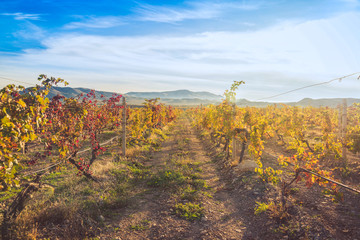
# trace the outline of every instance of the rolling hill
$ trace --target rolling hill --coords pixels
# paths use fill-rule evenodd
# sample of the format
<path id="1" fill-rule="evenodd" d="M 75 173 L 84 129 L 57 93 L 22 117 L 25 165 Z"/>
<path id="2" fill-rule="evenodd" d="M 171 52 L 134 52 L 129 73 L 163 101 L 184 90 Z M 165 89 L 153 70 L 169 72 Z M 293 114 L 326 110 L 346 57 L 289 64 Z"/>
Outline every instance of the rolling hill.
<path id="1" fill-rule="evenodd" d="M 212 104 L 216 104 L 221 102 L 222 96 L 207 92 L 195 92 L 187 90 L 174 90 L 176 91 L 152 92 L 130 92 L 123 94 L 126 96 L 128 104 L 133 105 L 142 105 L 145 99 L 160 98 L 160 102 L 170 105 L 179 106 L 193 106 L 203 104 L 203 105 Z M 307 106 L 320 107 L 320 106 L 335 107 L 343 102 L 343 98 L 314 99 L 309 98 L 305 98 L 297 102 L 284 102 L 285 104 L 293 106 L 299 106 L 303 107 Z M 91 91 L 91 89 L 85 88 L 57 87 L 53 87 L 48 96 L 50 98 L 59 94 L 69 98 L 72 97 L 76 97 L 81 94 L 86 94 Z M 236 103 L 239 106 L 244 106 L 267 107 L 265 106 L 281 103 L 261 102 L 250 101 L 246 99 L 238 99 Z M 103 95 L 107 98 L 112 97 L 113 92 L 100 91 L 96 91 L 97 97 Z M 360 99 L 352 98 L 347 98 L 348 105 L 355 103 L 360 103 Z"/>

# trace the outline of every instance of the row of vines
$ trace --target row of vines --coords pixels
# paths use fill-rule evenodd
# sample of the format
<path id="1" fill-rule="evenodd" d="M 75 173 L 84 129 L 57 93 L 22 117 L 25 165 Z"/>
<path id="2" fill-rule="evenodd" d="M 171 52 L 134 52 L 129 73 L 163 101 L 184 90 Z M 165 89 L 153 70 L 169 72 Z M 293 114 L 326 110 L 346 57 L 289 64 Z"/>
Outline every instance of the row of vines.
<path id="1" fill-rule="evenodd" d="M 315 183 L 325 188 L 328 193 L 338 200 L 342 199 L 342 194 L 339 190 L 339 185 L 334 181 L 334 170 L 346 172 L 348 168 L 345 151 L 356 153 L 360 152 L 360 104 L 355 104 L 348 108 L 347 127 L 341 135 L 338 109 L 325 107 L 294 107 L 282 104 L 269 106 L 264 108 L 248 107 L 238 107 L 233 104 L 235 97 L 235 90 L 244 82 L 235 82 L 229 90 L 225 92 L 222 104 L 196 108 L 189 111 L 189 116 L 192 120 L 193 125 L 199 130 L 200 134 L 207 137 L 215 147 L 221 147 L 224 154 L 225 162 L 230 168 L 235 166 L 243 161 L 245 149 L 257 165 L 256 172 L 263 181 L 275 186 L 281 186 L 281 191 L 283 203 L 279 203 L 284 205 L 287 189 L 293 182 L 304 181 L 309 188 Z M 268 150 L 264 148 L 267 142 L 274 142 L 290 153 L 286 156 L 282 155 L 277 156 L 278 168 L 263 161 L 263 153 Z M 242 145 L 239 158 L 234 160 L 234 145 L 234 141 Z M 294 169 L 289 172 L 289 168 Z M 287 175 L 284 170 L 287 169 Z"/>
<path id="2" fill-rule="evenodd" d="M 35 87 L 26 89 L 21 86 L 9 85 L 0 90 L 0 191 L 2 199 L 6 199 L 6 195 L 23 189 L 20 194 L 24 195 L 26 191 L 31 192 L 29 187 L 33 186 L 28 182 L 39 183 L 42 175 L 47 172 L 56 170 L 60 166 L 71 166 L 76 168 L 79 174 L 96 181 L 96 177 L 91 173 L 90 168 L 99 155 L 107 150 L 101 142 L 105 132 L 113 132 L 117 141 L 121 144 L 123 116 L 126 116 L 126 141 L 128 146 L 147 144 L 154 144 L 153 135 L 161 135 L 161 129 L 174 120 L 179 113 L 179 110 L 159 104 L 156 99 L 152 100 L 147 100 L 142 108 L 134 108 L 126 107 L 124 115 L 124 103 L 122 95 L 113 94 L 110 98 L 99 96 L 93 91 L 75 98 L 67 98 L 58 95 L 50 99 L 46 97 L 52 86 L 61 84 L 68 85 L 63 79 L 49 78 L 45 75 L 40 75 L 38 80 L 42 83 Z M 17 216 L 24 206 L 18 202 L 9 206 L 2 206 L 3 214 L 3 221 L 9 221 Z M 79 158 L 79 152 L 90 151 L 89 159 Z"/>

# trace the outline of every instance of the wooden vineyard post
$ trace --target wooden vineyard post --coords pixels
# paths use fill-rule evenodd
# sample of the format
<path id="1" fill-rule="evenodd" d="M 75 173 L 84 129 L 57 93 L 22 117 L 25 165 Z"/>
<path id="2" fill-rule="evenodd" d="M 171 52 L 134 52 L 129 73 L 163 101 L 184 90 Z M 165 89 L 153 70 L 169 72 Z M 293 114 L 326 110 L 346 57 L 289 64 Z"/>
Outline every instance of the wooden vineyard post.
<path id="1" fill-rule="evenodd" d="M 122 130 L 122 153 L 125 158 L 126 154 L 126 100 L 124 96 L 123 99 L 123 103 L 122 101 L 123 107 L 123 113 Z"/>
<path id="2" fill-rule="evenodd" d="M 232 148 L 232 153 L 233 161 L 235 162 L 237 159 L 237 157 L 238 153 L 237 155 L 238 149 L 237 150 L 238 145 L 238 142 L 236 138 L 235 139 L 235 135 L 232 140 L 233 145 Z M 233 124 L 235 124 L 236 116 L 236 106 L 234 103 L 233 108 Z"/>
<path id="3" fill-rule="evenodd" d="M 233 152 L 232 150 L 233 156 L 233 161 L 236 161 L 237 160 L 237 156 L 238 148 L 237 150 L 238 142 L 237 140 L 234 136 L 233 141 Z"/>
<path id="4" fill-rule="evenodd" d="M 338 107 L 338 139 L 342 139 L 342 134 L 343 136 L 342 129 L 342 106 L 343 108 L 342 104 L 339 104 Z"/>
<path id="5" fill-rule="evenodd" d="M 346 136 L 347 120 L 347 102 L 345 98 L 343 101 L 342 111 L 341 126 L 341 135 L 343 150 L 342 148 L 343 155 L 343 159 L 345 167 L 347 163 L 347 151 L 346 144 L 347 144 L 346 140 Z"/>

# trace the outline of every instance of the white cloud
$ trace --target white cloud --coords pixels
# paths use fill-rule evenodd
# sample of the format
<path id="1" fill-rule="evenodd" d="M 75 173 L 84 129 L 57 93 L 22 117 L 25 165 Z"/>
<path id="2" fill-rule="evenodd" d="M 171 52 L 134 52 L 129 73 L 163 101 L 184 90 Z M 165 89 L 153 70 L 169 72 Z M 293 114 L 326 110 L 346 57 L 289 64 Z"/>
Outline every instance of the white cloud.
<path id="1" fill-rule="evenodd" d="M 9 16 L 13 16 L 15 20 L 40 20 L 40 18 L 41 14 L 29 14 L 23 13 L 17 12 L 19 13 L 4 13 L 0 14 L 0 15 Z"/>
<path id="2" fill-rule="evenodd" d="M 315 20 L 302 23 L 288 23 L 265 29 L 251 32 L 208 32 L 191 35 L 175 37 L 171 36 L 158 36 L 110 37 L 83 35 L 63 35 L 45 39 L 43 43 L 45 49 L 41 50 L 30 49 L 17 58 L 2 59 L 3 64 L 23 66 L 29 68 L 33 72 L 37 70 L 43 73 L 56 72 L 58 76 L 66 78 L 71 81 L 76 75 L 78 79 L 86 79 L 95 86 L 104 87 L 98 80 L 104 77 L 114 84 L 118 84 L 123 91 L 142 90 L 161 90 L 181 88 L 189 88 L 193 90 L 205 90 L 220 93 L 231 84 L 232 80 L 246 80 L 242 96 L 251 99 L 255 99 L 305 85 L 327 80 L 360 70 L 360 60 L 358 56 L 360 52 L 360 36 L 357 29 L 360 24 L 360 15 L 356 13 L 350 13 L 329 19 Z M 319 97 L 333 93 L 325 86 L 315 92 L 311 89 L 301 92 L 302 96 Z M 347 94 L 357 94 L 360 90 L 360 84 L 341 89 Z M 289 99 L 288 95 L 283 99 Z"/>
<path id="3" fill-rule="evenodd" d="M 90 17 L 85 19 L 85 20 L 77 22 L 72 22 L 64 26 L 65 29 L 69 29 L 88 28 L 109 28 L 125 24 L 125 22 L 119 17 L 110 16 L 106 17 Z"/>

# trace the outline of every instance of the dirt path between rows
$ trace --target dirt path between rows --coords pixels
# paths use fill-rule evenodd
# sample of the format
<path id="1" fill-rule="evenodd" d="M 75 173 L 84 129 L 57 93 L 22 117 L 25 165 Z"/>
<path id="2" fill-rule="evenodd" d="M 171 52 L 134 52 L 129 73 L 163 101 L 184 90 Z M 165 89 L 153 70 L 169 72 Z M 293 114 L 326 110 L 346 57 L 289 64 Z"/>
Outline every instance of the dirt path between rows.
<path id="1" fill-rule="evenodd" d="M 171 157 L 185 152 L 193 162 L 196 162 L 201 170 L 200 173 L 201 179 L 205 180 L 208 187 L 208 194 L 203 195 L 201 199 L 201 205 L 204 209 L 204 213 L 201 219 L 190 221 L 180 217 L 174 213 L 174 206 L 179 199 L 171 192 L 171 188 L 153 188 L 145 186 L 144 191 L 131 199 L 131 203 L 125 208 L 114 210 L 115 216 L 111 219 L 105 221 L 108 230 L 100 235 L 100 239 L 260 239 L 265 236 L 263 235 L 254 221 L 256 221 L 254 214 L 254 201 L 257 195 L 245 193 L 251 189 L 241 191 L 231 188 L 218 169 L 218 165 L 212 161 L 210 155 L 196 135 L 186 118 L 181 118 L 177 122 L 169 135 L 169 137 L 162 145 L 160 151 L 152 153 L 151 159 L 144 164 L 150 166 L 151 172 L 155 173 L 165 169 L 171 168 Z M 187 143 L 185 146 L 179 146 L 179 141 L 185 139 Z"/>

